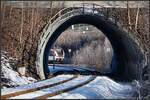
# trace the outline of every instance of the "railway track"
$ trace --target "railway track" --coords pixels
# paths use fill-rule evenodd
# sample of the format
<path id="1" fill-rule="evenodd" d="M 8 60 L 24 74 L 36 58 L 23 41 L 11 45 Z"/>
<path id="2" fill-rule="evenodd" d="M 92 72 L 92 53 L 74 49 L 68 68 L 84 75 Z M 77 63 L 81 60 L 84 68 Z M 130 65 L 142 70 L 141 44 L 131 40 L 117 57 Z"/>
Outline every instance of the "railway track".
<path id="1" fill-rule="evenodd" d="M 3 95 L 0 97 L 3 99 L 7 99 L 12 97 L 16 97 L 20 95 L 23 95 L 29 93 L 33 93 L 39 90 L 50 88 L 54 87 L 55 86 L 60 85 L 64 83 L 68 82 L 72 80 L 75 81 L 73 79 L 77 78 L 79 75 L 76 75 L 68 79 L 62 81 L 47 85 L 31 89 L 21 91 L 15 92 L 9 94 Z M 73 86 L 60 90 L 56 91 L 52 93 L 45 94 L 41 96 L 33 98 L 34 99 L 43 99 L 47 98 L 61 94 L 65 92 L 68 92 L 80 87 L 85 85 L 92 81 L 97 77 L 95 76 L 91 76 L 89 79 L 83 82 Z"/>
<path id="2" fill-rule="evenodd" d="M 36 98 L 32 98 L 35 99 L 44 99 L 54 96 L 67 92 L 71 91 L 75 89 L 85 85 L 89 83 L 95 79 L 96 77 L 97 76 L 92 76 L 92 78 L 87 81 L 84 82 L 80 84 L 67 88 L 61 90 L 51 93 L 41 96 L 40 96 Z"/>
<path id="3" fill-rule="evenodd" d="M 57 85 L 62 84 L 69 81 L 74 79 L 77 78 L 77 75 L 73 76 L 73 77 L 66 80 L 55 83 L 44 86 L 43 86 L 36 88 L 25 90 L 21 91 L 8 94 L 4 95 L 1 96 L 2 99 L 6 99 L 12 97 L 18 96 L 24 94 L 33 92 L 43 89 L 52 87 Z"/>

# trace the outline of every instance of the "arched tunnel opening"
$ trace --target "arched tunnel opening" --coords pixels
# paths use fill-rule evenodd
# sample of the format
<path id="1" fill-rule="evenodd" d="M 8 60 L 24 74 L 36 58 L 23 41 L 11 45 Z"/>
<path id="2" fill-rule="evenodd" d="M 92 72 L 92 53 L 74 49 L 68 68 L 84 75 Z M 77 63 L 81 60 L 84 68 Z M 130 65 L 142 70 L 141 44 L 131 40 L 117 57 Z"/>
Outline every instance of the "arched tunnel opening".
<path id="1" fill-rule="evenodd" d="M 58 38 L 54 44 L 53 47 L 58 49 L 55 49 L 56 54 L 60 54 L 60 57 L 63 57 L 64 56 L 61 56 L 63 54 L 65 55 L 64 60 L 65 61 L 59 62 L 58 60 L 58 63 L 54 58 L 56 65 L 67 64 L 66 66 L 69 66 L 69 64 L 73 66 L 88 68 L 94 68 L 98 70 L 103 72 L 107 72 L 110 70 L 110 66 L 113 55 L 113 50 L 109 40 L 108 39 L 101 31 L 92 25 L 86 24 L 74 24 L 63 32 Z M 53 62 L 52 59 L 52 55 L 51 55 L 51 59 L 48 60 L 52 61 L 50 63 L 52 66 Z M 64 52 L 64 53 L 59 52 L 61 48 L 62 52 Z M 51 52 L 51 54 L 54 53 L 52 52 Z M 53 49 L 51 50 L 53 51 Z M 58 59 L 59 61 L 59 57 Z M 60 58 L 60 60 L 62 59 Z"/>
<path id="2" fill-rule="evenodd" d="M 50 48 L 52 48 L 52 46 L 60 35 L 69 27 L 74 24 L 87 24 L 95 26 L 98 29 L 104 33 L 104 34 L 109 40 L 112 46 L 114 55 L 111 62 L 111 73 L 107 74 L 108 76 L 112 77 L 116 77 L 117 79 L 125 81 L 126 80 L 130 81 L 131 80 L 135 79 L 139 79 L 141 74 L 142 64 L 142 60 L 144 59 L 139 47 L 137 45 L 134 40 L 129 37 L 128 38 L 127 32 L 122 30 L 119 26 L 114 25 L 111 21 L 104 19 L 106 18 L 101 16 L 95 15 L 89 15 L 84 14 L 84 15 L 73 16 L 64 22 L 60 25 L 56 29 L 51 35 L 44 49 L 43 57 L 43 61 L 44 73 L 46 79 L 48 77 L 46 76 L 50 73 L 48 69 L 48 57 Z"/>
<path id="3" fill-rule="evenodd" d="M 65 30 L 57 39 L 50 50 L 49 51 L 49 58 L 48 56 L 49 66 L 50 72 L 52 73 L 57 71 L 58 73 L 57 69 L 63 69 L 60 71 L 65 71 L 65 74 L 69 69 L 72 70 L 79 72 L 81 74 L 87 75 L 91 74 L 95 74 L 98 75 L 98 71 L 100 73 L 110 73 L 110 68 L 113 55 L 113 50 L 109 40 L 108 39 L 101 31 L 92 25 L 86 24 L 74 24 Z M 68 70 L 65 70 L 67 67 Z"/>

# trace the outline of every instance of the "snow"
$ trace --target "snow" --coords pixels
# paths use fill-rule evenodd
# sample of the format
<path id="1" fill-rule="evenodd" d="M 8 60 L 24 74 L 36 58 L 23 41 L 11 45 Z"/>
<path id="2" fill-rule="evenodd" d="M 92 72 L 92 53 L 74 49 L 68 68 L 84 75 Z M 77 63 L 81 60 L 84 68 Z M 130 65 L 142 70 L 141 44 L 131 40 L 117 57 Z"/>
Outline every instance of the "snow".
<path id="1" fill-rule="evenodd" d="M 62 67 L 54 66 L 56 67 L 50 66 L 49 65 L 49 69 L 51 73 L 52 73 L 60 71 L 71 71 L 72 70 L 73 72 L 73 69 L 66 67 Z"/>
<path id="2" fill-rule="evenodd" d="M 95 10 L 93 12 L 93 9 L 88 8 L 84 10 L 84 12 L 93 13 L 97 14 L 99 12 Z"/>
<path id="3" fill-rule="evenodd" d="M 63 93 L 62 94 L 51 97 L 50 99 L 104 99 L 127 98 L 132 98 L 133 89 L 131 85 L 128 83 L 122 83 L 116 82 L 113 80 L 105 76 L 97 76 L 97 78 L 93 81 L 89 83 L 88 84 L 76 89 L 69 92 Z M 21 98 L 26 99 L 33 98 L 48 94 L 54 92 L 71 87 L 82 83 L 86 81 L 87 81 L 93 77 L 94 76 L 86 76 L 80 75 L 79 77 L 74 79 L 70 81 L 53 87 L 44 89 L 30 93 L 25 94 L 14 97 L 9 98 L 12 99 L 17 99 Z M 14 88 L 2 89 L 2 95 L 4 94 L 8 94 L 13 92 L 18 91 L 29 89 L 46 85 L 50 84 L 64 80 L 68 79 L 74 76 L 72 75 L 57 75 L 59 76 L 50 79 L 41 81 L 36 83 L 28 84 L 30 85 L 24 85 Z"/>
<path id="4" fill-rule="evenodd" d="M 50 84 L 51 84 L 61 81 L 65 80 L 72 77 L 74 75 L 59 75 L 59 76 L 46 80 L 44 80 L 34 83 L 27 84 L 19 86 L 14 88 L 9 88 L 0 90 L 3 92 L 1 92 L 2 94 L 3 95 L 15 92 L 19 91 L 28 90 L 26 89 L 31 89 L 43 86 Z"/>
<path id="5" fill-rule="evenodd" d="M 75 99 L 73 98 L 78 99 L 113 99 L 120 98 L 118 99 L 125 98 L 132 98 L 133 89 L 131 85 L 130 84 L 118 83 L 117 83 L 111 79 L 107 77 L 103 76 L 100 76 L 98 77 L 93 81 L 86 85 L 82 87 L 69 92 L 58 95 L 51 98 L 52 99 L 62 99 L 60 98 L 67 99 Z"/>
<path id="6" fill-rule="evenodd" d="M 136 88 L 130 83 L 128 83 L 118 82 L 105 76 L 97 76 L 96 79 L 85 85 L 81 87 L 68 92 L 63 93 L 52 97 L 49 99 L 112 99 L 133 98 L 132 96 L 135 91 Z M 59 82 L 70 78 L 74 76 L 75 75 L 59 75 L 55 77 L 45 80 L 40 81 L 38 82 L 34 79 L 30 77 L 27 77 L 19 75 L 20 74 L 12 70 L 9 63 L 9 58 L 3 55 L 2 54 L 1 58 L 3 78 L 6 78 L 10 80 L 10 83 L 8 83 L 18 87 L 9 88 L 5 88 L 1 89 L 1 95 L 3 95 L 20 91 L 25 90 L 31 89 L 47 85 Z M 48 88 L 36 91 L 31 93 L 24 94 L 17 96 L 9 98 L 12 99 L 22 99 L 33 98 L 41 96 L 58 91 L 64 89 L 81 84 L 91 79 L 94 76 L 89 75 L 87 76 L 83 75 L 79 75 L 78 77 L 72 80 L 65 83 Z M 67 67 L 60 65 L 60 67 L 56 66 L 54 70 L 53 67 L 54 66 L 49 66 L 49 68 L 51 72 L 64 71 L 74 71 L 72 70 L 84 71 L 89 70 L 94 71 L 95 69 L 86 68 L 74 67 Z"/>
<path id="7" fill-rule="evenodd" d="M 88 80 L 92 77 L 86 76 L 79 76 L 79 77 L 66 83 L 61 84 L 50 88 L 40 90 L 32 93 L 28 93 L 23 95 L 17 96 L 19 97 L 13 97 L 9 99 L 15 99 L 22 98 L 26 99 L 33 98 L 48 94 L 48 93 L 52 93 L 60 90 L 74 86 L 80 83 L 82 83 L 83 80 L 87 81 Z"/>
<path id="8" fill-rule="evenodd" d="M 1 71 L 2 69 L 2 74 L 1 78 L 3 78 L 9 80 L 9 82 L 3 82 L 1 83 L 9 86 L 19 86 L 20 85 L 32 83 L 37 81 L 37 80 L 31 77 L 28 77 L 22 76 L 17 72 L 12 69 L 9 62 L 11 60 L 16 60 L 11 57 L 8 57 L 3 54 L 1 56 L 1 69 L 2 67 Z M 7 88 L 5 87 L 3 86 L 3 88 Z"/>
<path id="9" fill-rule="evenodd" d="M 74 65 L 70 66 L 72 65 L 68 66 L 67 64 L 62 65 L 64 64 L 55 64 L 54 67 L 54 69 L 52 65 L 48 65 L 50 66 L 48 67 L 51 73 L 57 72 L 60 71 L 72 71 L 76 70 L 81 72 L 84 71 L 95 71 L 97 70 L 92 68 L 82 67 L 77 66 L 75 67 Z"/>

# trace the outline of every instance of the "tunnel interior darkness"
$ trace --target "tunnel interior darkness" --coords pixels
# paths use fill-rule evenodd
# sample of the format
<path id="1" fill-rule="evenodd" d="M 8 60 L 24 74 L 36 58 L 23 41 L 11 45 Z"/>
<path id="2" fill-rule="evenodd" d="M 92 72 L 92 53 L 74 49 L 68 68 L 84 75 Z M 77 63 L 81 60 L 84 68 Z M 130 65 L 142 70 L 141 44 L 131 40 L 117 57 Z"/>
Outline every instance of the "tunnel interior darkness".
<path id="1" fill-rule="evenodd" d="M 140 68 L 142 61 L 143 57 L 137 45 L 132 39 L 128 37 L 126 32 L 121 30 L 118 26 L 114 25 L 111 21 L 107 20 L 104 19 L 104 17 L 96 15 L 88 15 L 84 14 L 84 15 L 73 16 L 62 24 L 57 28 L 49 39 L 46 45 L 46 47 L 44 53 L 44 57 L 43 62 L 45 77 L 47 74 L 45 73 L 49 73 L 48 66 L 48 57 L 49 51 L 53 44 L 60 35 L 63 32 L 69 27 L 74 24 L 89 24 L 94 26 L 104 33 L 104 34 L 109 40 L 113 48 L 114 54 L 111 65 L 111 75 L 112 75 L 119 78 L 120 79 L 125 80 L 129 80 L 138 79 L 140 74 L 141 66 Z"/>

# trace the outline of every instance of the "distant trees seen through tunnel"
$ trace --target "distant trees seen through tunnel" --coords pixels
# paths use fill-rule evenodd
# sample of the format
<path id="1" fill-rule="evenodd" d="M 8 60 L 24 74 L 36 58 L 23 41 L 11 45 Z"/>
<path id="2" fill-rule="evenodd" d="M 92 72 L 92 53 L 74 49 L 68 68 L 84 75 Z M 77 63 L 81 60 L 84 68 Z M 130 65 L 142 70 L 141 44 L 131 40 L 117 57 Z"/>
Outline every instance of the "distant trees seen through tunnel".
<path id="1" fill-rule="evenodd" d="M 85 67 L 89 67 L 97 69 L 102 71 L 106 71 L 110 70 L 111 61 L 113 56 L 113 50 L 111 45 L 107 37 L 99 30 L 95 27 L 91 25 L 85 24 L 76 24 L 71 26 L 60 35 L 56 41 L 53 46 L 53 48 L 57 48 L 57 50 L 60 48 L 64 51 L 65 55 L 63 62 L 58 62 L 56 63 L 71 64 L 78 66 Z M 52 62 L 50 63 L 55 63 L 53 62 Z"/>

